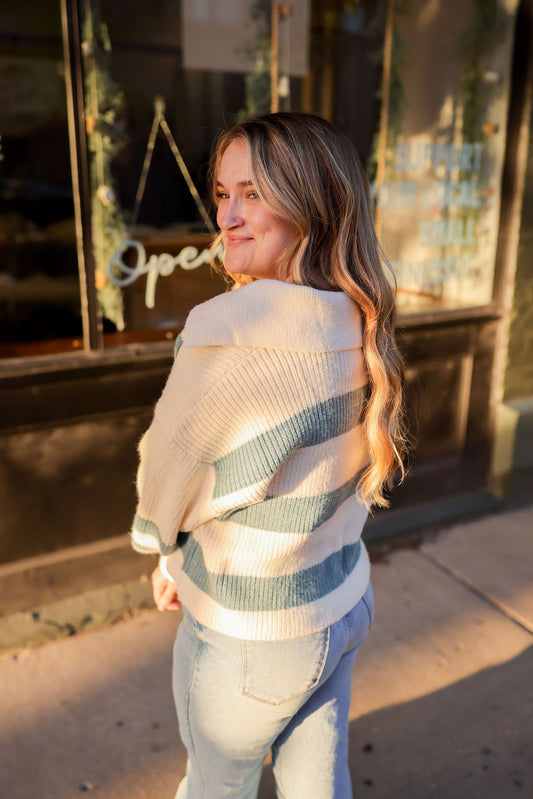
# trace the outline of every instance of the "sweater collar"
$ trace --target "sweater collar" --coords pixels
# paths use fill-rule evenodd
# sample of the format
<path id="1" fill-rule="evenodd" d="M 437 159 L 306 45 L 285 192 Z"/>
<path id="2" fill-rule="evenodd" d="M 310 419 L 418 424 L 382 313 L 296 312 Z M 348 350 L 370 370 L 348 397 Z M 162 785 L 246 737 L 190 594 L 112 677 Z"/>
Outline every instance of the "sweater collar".
<path id="1" fill-rule="evenodd" d="M 337 351 L 354 349 L 362 346 L 361 314 L 355 302 L 342 292 L 330 292 L 268 279 L 261 279 L 216 297 L 195 307 L 189 315 L 183 333 L 184 344 L 189 347 L 225 345 L 309 352 Z"/>

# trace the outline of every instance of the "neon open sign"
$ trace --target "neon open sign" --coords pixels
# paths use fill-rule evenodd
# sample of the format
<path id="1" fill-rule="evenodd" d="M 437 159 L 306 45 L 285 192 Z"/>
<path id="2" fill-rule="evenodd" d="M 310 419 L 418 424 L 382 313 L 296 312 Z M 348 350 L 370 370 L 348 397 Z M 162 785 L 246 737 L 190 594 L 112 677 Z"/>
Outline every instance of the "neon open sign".
<path id="1" fill-rule="evenodd" d="M 204 264 L 210 264 L 210 248 L 205 248 L 200 251 L 195 246 L 186 246 L 175 256 L 168 253 L 154 254 L 147 260 L 146 251 L 142 243 L 134 239 L 128 238 L 121 242 L 111 257 L 109 264 L 109 278 L 113 284 L 122 288 L 130 285 L 143 275 L 146 275 L 145 304 L 147 308 L 152 309 L 155 305 L 155 292 L 158 279 L 172 274 L 177 266 L 185 270 L 193 270 Z M 131 266 L 123 260 L 127 250 L 136 250 L 137 255 L 135 264 Z M 222 254 L 222 245 L 214 252 L 219 258 Z"/>

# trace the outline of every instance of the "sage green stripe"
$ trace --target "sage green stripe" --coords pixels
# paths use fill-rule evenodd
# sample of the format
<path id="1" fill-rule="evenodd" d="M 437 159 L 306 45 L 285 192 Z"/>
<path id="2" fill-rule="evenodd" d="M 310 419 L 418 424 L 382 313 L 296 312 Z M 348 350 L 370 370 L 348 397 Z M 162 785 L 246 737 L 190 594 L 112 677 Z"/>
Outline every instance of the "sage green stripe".
<path id="1" fill-rule="evenodd" d="M 134 530 L 150 536 L 154 539 L 154 544 L 158 547 L 159 551 L 162 555 L 167 555 L 176 549 L 176 545 L 167 545 L 162 539 L 159 529 L 155 523 L 149 520 L 144 519 L 140 515 L 136 514 L 134 520 Z M 137 548 L 143 548 L 142 545 L 138 546 L 136 541 Z"/>
<path id="2" fill-rule="evenodd" d="M 260 481 L 274 474 L 290 453 L 299 448 L 320 444 L 347 432 L 352 429 L 360 422 L 366 394 L 366 386 L 318 403 L 302 410 L 288 419 L 259 435 L 215 461 L 216 482 L 214 492 L 214 498 L 228 495 Z"/>
<path id="3" fill-rule="evenodd" d="M 335 490 L 321 495 L 295 498 L 291 497 L 268 497 L 262 502 L 229 512 L 219 517 L 220 521 L 236 523 L 250 528 L 272 532 L 280 532 L 309 534 L 317 529 L 334 515 L 342 504 L 350 497 L 354 495 L 359 475 L 360 473 Z"/>
<path id="4" fill-rule="evenodd" d="M 238 576 L 225 574 L 217 574 L 207 570 L 201 546 L 195 539 L 192 534 L 188 534 L 181 548 L 184 557 L 183 570 L 196 586 L 218 604 L 231 610 L 247 612 L 280 611 L 303 606 L 326 596 L 343 584 L 347 577 L 354 569 L 361 554 L 361 541 L 346 545 L 340 550 L 332 554 L 320 563 L 293 574 L 271 577 Z"/>
<path id="5" fill-rule="evenodd" d="M 174 347 L 174 359 L 176 358 L 181 347 L 183 343 L 183 340 L 182 333 L 179 333 L 177 336 Z"/>

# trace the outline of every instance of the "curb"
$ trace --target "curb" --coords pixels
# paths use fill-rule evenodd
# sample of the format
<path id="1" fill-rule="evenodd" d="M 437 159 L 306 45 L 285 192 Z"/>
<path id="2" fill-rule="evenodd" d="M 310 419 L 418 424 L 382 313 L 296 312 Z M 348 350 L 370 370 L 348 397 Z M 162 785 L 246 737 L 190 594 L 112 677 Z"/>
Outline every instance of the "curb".
<path id="1" fill-rule="evenodd" d="M 16 612 L 0 619 L 0 653 L 38 646 L 51 641 L 71 636 L 131 617 L 137 612 L 154 608 L 150 579 L 144 576 L 138 580 L 91 591 L 66 599 L 47 604 L 30 611 Z"/>

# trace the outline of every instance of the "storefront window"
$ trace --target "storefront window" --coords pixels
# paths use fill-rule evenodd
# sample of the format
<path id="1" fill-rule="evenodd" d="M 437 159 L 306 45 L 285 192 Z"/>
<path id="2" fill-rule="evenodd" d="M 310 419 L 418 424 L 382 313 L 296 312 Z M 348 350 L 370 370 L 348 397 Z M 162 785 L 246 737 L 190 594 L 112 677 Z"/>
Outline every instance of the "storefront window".
<path id="1" fill-rule="evenodd" d="M 3 4 L 0 22 L 0 334 L 0 357 L 56 352 L 81 346 L 80 296 L 77 263 L 73 202 L 70 168 L 63 58 L 59 4 L 51 3 L 43 4 L 34 0 L 20 0 L 16 3 Z"/>
<path id="2" fill-rule="evenodd" d="M 396 3 L 389 3 L 389 25 L 392 29 L 388 80 L 390 117 L 387 126 L 387 148 L 383 148 L 380 174 L 374 188 L 384 248 L 394 270 L 398 286 L 398 306 L 402 313 L 437 312 L 484 306 L 492 301 L 500 200 L 500 188 L 505 148 L 505 131 L 510 75 L 511 47 L 507 3 L 454 2 L 453 7 L 412 0 L 406 13 L 395 12 Z M 383 127 L 379 134 L 383 143 Z"/>
<path id="3" fill-rule="evenodd" d="M 145 3 L 135 2 L 126 5 L 96 0 L 85 3 L 83 43 L 87 128 L 92 167 L 91 182 L 93 223 L 92 230 L 97 282 L 104 317 L 105 343 L 120 343 L 133 330 L 141 341 L 149 331 L 172 335 L 182 326 L 190 307 L 225 289 L 223 281 L 212 274 L 207 255 L 214 227 L 206 193 L 206 173 L 214 113 L 220 119 L 226 107 L 234 107 L 241 99 L 243 80 L 239 85 L 221 75 L 205 75 L 184 70 L 182 39 L 183 17 L 179 2 L 153 2 L 148 15 Z"/>
<path id="4" fill-rule="evenodd" d="M 342 124 L 356 142 L 363 161 L 369 159 L 379 110 L 378 91 L 383 2 L 357 4 L 337 0 L 276 4 L 266 0 L 154 0 L 149 6 L 138 0 L 122 5 L 111 0 L 74 0 L 64 3 L 67 15 L 79 9 L 85 131 L 89 157 L 90 196 L 79 194 L 91 213 L 82 215 L 81 226 L 95 264 L 87 272 L 94 275 L 102 317 L 104 346 L 174 337 L 194 305 L 224 290 L 226 285 L 208 264 L 208 249 L 214 237 L 215 215 L 208 196 L 207 169 L 212 142 L 221 129 L 245 116 L 278 109 L 315 111 Z M 83 347 L 67 120 L 59 0 L 45 12 L 35 0 L 24 0 L 3 17 L 2 28 L 4 116 L 2 131 L 2 205 L 0 294 L 3 356 L 46 353 Z M 275 77 L 272 68 L 274 47 L 278 62 Z M 275 38 L 273 8 L 278 10 Z M 71 123 L 70 137 L 78 135 Z"/>
<path id="5" fill-rule="evenodd" d="M 341 125 L 355 142 L 372 180 L 379 232 L 397 280 L 401 314 L 453 311 L 486 305 L 492 301 L 501 180 L 510 74 L 510 23 L 514 0 L 450 4 L 387 0 L 303 0 L 297 3 L 273 3 L 269 0 L 153 0 L 149 6 L 140 0 L 67 0 L 66 13 L 79 9 L 84 101 L 82 131 L 72 125 L 68 134 L 59 0 L 42 9 L 37 0 L 23 0 L 4 11 L 0 25 L 2 116 L 0 168 L 0 357 L 82 348 L 80 306 L 97 316 L 93 305 L 80 298 L 69 151 L 73 138 L 87 140 L 90 196 L 82 196 L 84 243 L 94 262 L 86 272 L 96 285 L 102 315 L 104 346 L 174 337 L 192 307 L 226 289 L 207 261 L 215 227 L 215 214 L 208 195 L 207 174 L 210 149 L 218 132 L 241 117 L 274 109 L 314 111 Z"/>
<path id="6" fill-rule="evenodd" d="M 208 248 L 214 236 L 215 214 L 209 199 L 206 180 L 210 149 L 218 131 L 242 117 L 271 110 L 272 3 L 268 0 L 154 0 L 147 14 L 145 2 L 118 4 L 109 0 L 86 0 L 83 36 L 87 126 L 92 166 L 93 240 L 100 298 L 104 314 L 105 343 L 114 345 L 131 337 L 141 340 L 157 331 L 169 337 L 182 326 L 189 310 L 196 304 L 224 290 L 225 284 L 208 265 Z M 277 108 L 315 111 L 340 122 L 357 141 L 363 160 L 369 156 L 379 108 L 376 96 L 380 69 L 375 57 L 380 45 L 379 8 L 367 13 L 339 0 L 327 4 L 303 0 L 299 3 L 280 4 L 277 37 L 278 75 L 275 83 Z M 350 85 L 349 76 L 356 72 L 361 79 Z"/>

